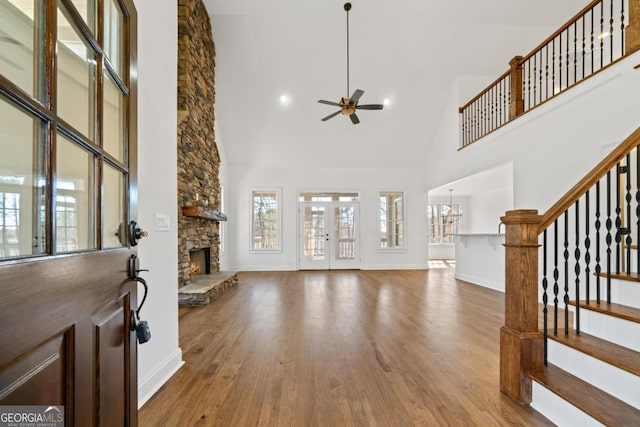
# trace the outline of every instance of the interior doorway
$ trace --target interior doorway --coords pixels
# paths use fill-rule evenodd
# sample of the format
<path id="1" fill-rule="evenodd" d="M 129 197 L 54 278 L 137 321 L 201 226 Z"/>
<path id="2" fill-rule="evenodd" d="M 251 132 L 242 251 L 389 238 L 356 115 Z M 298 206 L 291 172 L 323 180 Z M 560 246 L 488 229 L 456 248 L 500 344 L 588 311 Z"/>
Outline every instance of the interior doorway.
<path id="1" fill-rule="evenodd" d="M 357 193 L 300 193 L 298 214 L 299 234 L 299 269 L 303 270 L 360 269 L 359 236 L 359 205 Z"/>

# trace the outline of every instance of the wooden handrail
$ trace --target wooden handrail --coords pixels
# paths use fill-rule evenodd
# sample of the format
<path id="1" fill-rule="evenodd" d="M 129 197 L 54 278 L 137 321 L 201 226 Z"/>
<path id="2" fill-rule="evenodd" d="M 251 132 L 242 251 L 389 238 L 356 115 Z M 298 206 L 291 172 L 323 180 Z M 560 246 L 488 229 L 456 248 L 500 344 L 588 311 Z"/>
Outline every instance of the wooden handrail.
<path id="1" fill-rule="evenodd" d="M 494 81 L 490 84 L 477 95 L 463 106 L 459 108 L 459 113 L 461 113 L 468 107 L 480 98 L 487 92 L 501 81 L 510 75 L 510 70 L 508 70 Z"/>
<path id="2" fill-rule="evenodd" d="M 585 177 L 572 188 L 552 206 L 544 214 L 538 228 L 539 235 L 567 210 L 608 172 L 630 152 L 640 144 L 640 126 L 605 158 L 588 173 Z"/>
<path id="3" fill-rule="evenodd" d="M 573 25 L 576 20 L 577 20 L 603 0 L 593 0 L 579 12 L 576 14 L 550 36 L 537 46 L 528 54 L 523 57 L 522 62 L 526 61 L 550 42 L 553 40 L 563 32 Z"/>

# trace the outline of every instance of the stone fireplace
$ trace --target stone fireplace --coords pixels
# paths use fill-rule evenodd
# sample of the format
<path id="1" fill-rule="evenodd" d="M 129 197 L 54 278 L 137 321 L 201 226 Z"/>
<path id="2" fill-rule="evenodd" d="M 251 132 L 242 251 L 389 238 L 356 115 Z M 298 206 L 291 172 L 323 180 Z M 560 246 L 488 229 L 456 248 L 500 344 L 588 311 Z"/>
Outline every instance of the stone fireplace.
<path id="1" fill-rule="evenodd" d="M 237 274 L 220 272 L 219 254 L 220 248 L 220 221 L 225 221 L 226 217 L 221 211 L 219 174 L 220 158 L 215 140 L 214 127 L 214 114 L 215 92 L 214 86 L 215 46 L 213 41 L 210 19 L 202 0 L 178 0 L 178 85 L 177 104 L 178 126 L 177 144 L 178 178 L 178 278 L 179 300 L 189 305 L 199 305 L 217 297 L 218 293 L 237 283 Z"/>

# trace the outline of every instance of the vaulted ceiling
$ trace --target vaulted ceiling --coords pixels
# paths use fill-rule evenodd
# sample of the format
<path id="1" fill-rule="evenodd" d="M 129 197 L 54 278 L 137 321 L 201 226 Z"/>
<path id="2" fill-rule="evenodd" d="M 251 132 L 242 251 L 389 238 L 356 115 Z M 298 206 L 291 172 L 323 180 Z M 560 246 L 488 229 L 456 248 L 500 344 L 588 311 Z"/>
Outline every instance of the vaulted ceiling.
<path id="1" fill-rule="evenodd" d="M 360 103 L 381 103 L 385 97 L 392 102 L 382 111 L 359 111 L 360 124 L 352 125 L 349 119 L 341 115 L 326 122 L 319 120 L 338 108 L 317 103 L 318 98 L 337 101 L 346 94 L 346 16 L 343 0 L 204 0 L 211 17 L 216 48 L 216 99 L 217 139 L 231 165 L 275 167 L 362 167 L 381 168 L 424 167 L 427 163 L 428 148 L 434 141 L 445 107 L 451 96 L 457 96 L 459 106 L 505 71 L 512 56 L 526 54 L 587 4 L 586 0 L 438 0 L 353 0 L 350 15 L 350 89 L 360 88 L 366 91 Z M 290 100 L 285 105 L 279 101 L 283 93 Z M 458 82 L 465 82 L 459 96 L 456 89 Z"/>

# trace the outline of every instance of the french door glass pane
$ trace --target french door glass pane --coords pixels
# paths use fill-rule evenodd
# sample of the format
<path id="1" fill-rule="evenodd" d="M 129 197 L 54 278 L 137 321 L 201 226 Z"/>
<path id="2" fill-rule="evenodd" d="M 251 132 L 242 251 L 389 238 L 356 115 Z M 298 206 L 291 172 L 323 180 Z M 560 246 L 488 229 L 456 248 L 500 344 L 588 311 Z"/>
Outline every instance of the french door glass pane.
<path id="1" fill-rule="evenodd" d="M 112 0 L 104 0 L 104 50 L 109 60 L 118 73 L 122 78 L 123 52 L 123 32 L 124 24 L 123 15 L 116 1 Z"/>
<path id="2" fill-rule="evenodd" d="M 43 167 L 44 152 L 42 145 L 44 124 L 39 120 L 25 113 L 0 97 L 0 159 L 0 259 L 44 253 L 45 232 L 44 223 L 39 212 L 46 206 Z"/>
<path id="3" fill-rule="evenodd" d="M 106 163 L 103 168 L 104 189 L 103 192 L 103 214 L 102 243 L 104 248 L 117 247 L 122 245 L 118 236 L 119 226 L 124 223 L 124 204 L 125 200 L 124 193 L 125 189 L 124 185 L 125 181 L 123 173 L 122 173 Z"/>
<path id="4" fill-rule="evenodd" d="M 95 7 L 95 0 L 71 0 L 74 6 L 78 12 L 83 18 L 85 22 L 91 31 L 95 33 L 95 24 L 96 20 Z"/>
<path id="5" fill-rule="evenodd" d="M 69 22 L 66 17 L 64 9 L 61 5 L 58 11 L 57 32 L 57 112 L 59 116 L 88 138 L 94 141 L 95 99 L 95 53 L 85 40 Z"/>
<path id="6" fill-rule="evenodd" d="M 326 237 L 325 220 L 326 222 L 325 209 L 326 208 L 314 206 L 312 207 L 304 207 L 304 258 L 311 260 L 324 260 L 326 256 L 325 247 Z"/>
<path id="7" fill-rule="evenodd" d="M 336 251 L 335 258 L 340 260 L 355 259 L 355 208 L 350 206 L 351 207 L 336 207 L 334 212 L 335 216 L 335 236 L 334 241 L 336 242 L 335 249 Z"/>
<path id="8" fill-rule="evenodd" d="M 70 252 L 95 248 L 95 196 L 94 185 L 95 156 L 70 140 L 58 133 L 56 157 L 57 164 L 56 199 L 55 207 L 56 223 L 56 252 Z"/>
<path id="9" fill-rule="evenodd" d="M 43 56 L 42 52 L 44 32 L 42 23 L 43 9 L 44 2 L 29 0 L 0 0 L 0 73 L 30 95 L 42 101 L 40 78 L 43 74 L 41 70 Z"/>
<path id="10" fill-rule="evenodd" d="M 120 161 L 124 161 L 124 96 L 120 89 L 115 83 L 105 69 L 104 76 L 103 117 L 103 146 L 106 151 Z"/>

